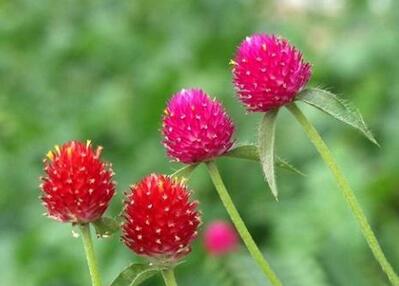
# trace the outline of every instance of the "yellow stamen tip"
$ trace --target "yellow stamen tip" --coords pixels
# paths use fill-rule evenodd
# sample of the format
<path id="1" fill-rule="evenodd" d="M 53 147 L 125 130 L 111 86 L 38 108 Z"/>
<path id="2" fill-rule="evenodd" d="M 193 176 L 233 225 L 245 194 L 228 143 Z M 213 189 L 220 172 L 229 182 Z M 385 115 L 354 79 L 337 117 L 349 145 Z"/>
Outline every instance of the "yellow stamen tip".
<path id="1" fill-rule="evenodd" d="M 236 63 L 235 61 L 231 59 L 229 62 L 230 65 L 237 65 L 237 61 Z"/>
<path id="2" fill-rule="evenodd" d="M 72 147 L 68 147 L 66 151 L 67 151 L 67 154 L 70 159 L 72 155 Z"/>
<path id="3" fill-rule="evenodd" d="M 49 160 L 53 161 L 54 157 L 54 153 L 51 151 L 49 151 L 46 155 Z"/>
<path id="4" fill-rule="evenodd" d="M 102 146 L 98 146 L 96 150 L 96 153 L 95 154 L 96 158 L 100 158 L 103 148 Z"/>

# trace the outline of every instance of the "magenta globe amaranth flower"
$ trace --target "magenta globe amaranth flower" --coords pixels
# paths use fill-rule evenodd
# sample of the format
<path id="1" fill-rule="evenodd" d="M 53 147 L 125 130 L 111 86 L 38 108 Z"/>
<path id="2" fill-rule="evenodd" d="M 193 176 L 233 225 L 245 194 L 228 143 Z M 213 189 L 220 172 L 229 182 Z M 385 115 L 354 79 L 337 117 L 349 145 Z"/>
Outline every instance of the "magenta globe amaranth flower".
<path id="1" fill-rule="evenodd" d="M 168 103 L 163 119 L 163 127 L 162 132 L 164 136 L 163 144 L 166 147 L 168 156 L 174 160 L 189 164 L 206 161 L 223 154 L 230 149 L 233 144 L 232 136 L 234 132 L 234 124 L 220 102 L 214 99 L 212 100 L 202 89 L 183 89 L 175 94 Z"/>
<path id="2" fill-rule="evenodd" d="M 240 45 L 232 62 L 233 66 L 233 80 L 238 97 L 246 107 L 248 111 L 252 111 L 265 112 L 282 106 L 293 101 L 297 93 L 304 87 L 311 77 L 311 65 L 303 60 L 301 52 L 294 47 L 286 40 L 274 35 L 260 34 L 254 34 L 243 41 Z"/>

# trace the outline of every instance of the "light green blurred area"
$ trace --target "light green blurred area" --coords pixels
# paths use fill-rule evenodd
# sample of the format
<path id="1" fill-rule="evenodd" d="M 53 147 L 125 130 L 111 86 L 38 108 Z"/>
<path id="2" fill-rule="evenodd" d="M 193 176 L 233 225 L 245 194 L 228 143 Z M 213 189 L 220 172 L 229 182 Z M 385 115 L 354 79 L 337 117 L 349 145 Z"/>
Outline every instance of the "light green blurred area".
<path id="1" fill-rule="evenodd" d="M 14 0 L 0 2 L 0 282 L 3 286 L 77 286 L 90 284 L 81 241 L 72 237 L 71 227 L 44 218 L 38 187 L 43 155 L 56 144 L 72 139 L 89 139 L 104 147 L 104 158 L 112 162 L 119 188 L 108 214 L 116 215 L 120 212 L 123 195 L 129 185 L 150 172 L 170 173 L 180 166 L 169 163 L 160 141 L 160 116 L 170 95 L 183 87 L 202 87 L 213 96 L 223 101 L 237 125 L 236 139 L 240 142 L 254 142 L 260 114 L 247 114 L 235 98 L 228 62 L 240 40 L 254 32 L 277 33 L 287 38 L 304 52 L 305 58 L 313 63 L 314 73 L 310 86 L 320 86 L 351 100 L 358 106 L 382 145 L 377 149 L 359 134 L 316 111 L 303 107 L 331 147 L 363 206 L 382 246 L 395 269 L 399 271 L 399 111 L 399 2 L 395 0 L 344 1 L 332 0 L 263 1 L 259 0 L 139 1 Z M 275 202 L 264 181 L 260 166 L 252 162 L 221 158 L 219 165 L 230 192 L 248 226 L 286 286 L 382 286 L 388 283 L 371 254 L 354 220 L 329 173 L 293 118 L 284 110 L 278 120 L 277 150 L 279 154 L 308 175 L 303 178 L 279 169 L 280 202 Z M 238 253 L 219 259 L 206 256 L 199 238 L 187 260 L 175 270 L 179 285 L 268 285 L 243 247 Z M 106 286 L 122 268 L 137 258 L 116 237 L 94 241 Z M 228 219 L 204 168 L 196 170 L 190 183 L 201 203 L 204 224 L 214 219 Z M 159 276 L 144 285 L 162 285 Z"/>

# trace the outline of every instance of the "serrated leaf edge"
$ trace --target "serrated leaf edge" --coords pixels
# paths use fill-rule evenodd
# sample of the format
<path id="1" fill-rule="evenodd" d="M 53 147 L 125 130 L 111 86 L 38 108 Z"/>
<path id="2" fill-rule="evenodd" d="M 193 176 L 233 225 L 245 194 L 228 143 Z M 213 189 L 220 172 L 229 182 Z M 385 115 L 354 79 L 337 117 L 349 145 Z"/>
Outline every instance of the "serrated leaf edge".
<path id="1" fill-rule="evenodd" d="M 307 88 L 300 92 L 296 97 L 296 101 L 301 101 L 323 112 L 344 123 L 356 129 L 362 133 L 367 139 L 378 146 L 380 146 L 374 136 L 372 132 L 368 127 L 359 110 L 350 102 L 339 97 L 335 94 L 326 90 L 318 88 Z M 327 94 L 343 107 L 347 112 L 352 114 L 359 122 L 360 127 L 353 123 L 349 121 L 344 119 L 342 116 L 338 116 L 334 115 L 331 111 L 324 109 L 319 105 L 311 101 L 305 96 L 311 94 L 316 94 L 319 93 L 323 93 Z"/>

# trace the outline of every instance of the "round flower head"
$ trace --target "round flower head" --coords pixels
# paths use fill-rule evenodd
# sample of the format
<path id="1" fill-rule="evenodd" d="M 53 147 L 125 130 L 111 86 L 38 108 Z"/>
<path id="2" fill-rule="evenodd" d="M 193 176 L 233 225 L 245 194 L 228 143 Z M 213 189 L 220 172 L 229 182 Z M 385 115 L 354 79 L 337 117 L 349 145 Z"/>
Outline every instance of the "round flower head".
<path id="1" fill-rule="evenodd" d="M 237 248 L 238 242 L 238 237 L 236 231 L 232 225 L 223 221 L 213 221 L 206 229 L 204 235 L 204 244 L 205 248 L 210 254 L 218 256 L 223 255 L 229 253 L 233 251 Z"/>
<path id="2" fill-rule="evenodd" d="M 183 89 L 172 97 L 165 111 L 163 119 L 163 128 L 162 132 L 164 136 L 163 143 L 167 150 L 168 156 L 174 160 L 189 164 L 208 160 L 221 155 L 230 149 L 233 143 L 232 136 L 234 132 L 234 124 L 219 101 L 213 100 L 201 89 Z"/>
<path id="3" fill-rule="evenodd" d="M 239 98 L 246 107 L 248 111 L 256 111 L 265 112 L 282 106 L 293 101 L 296 95 L 306 84 L 309 80 L 311 75 L 311 65 L 303 60 L 301 52 L 294 47 L 289 42 L 274 35 L 260 34 L 255 34 L 243 40 L 236 53 L 235 58 L 232 62 L 233 66 L 233 81 Z"/>
<path id="4" fill-rule="evenodd" d="M 178 179 L 174 179 L 165 175 L 151 174 L 140 181 L 138 184 L 131 186 L 131 192 L 126 195 L 124 211 L 123 213 L 124 221 L 122 225 L 122 238 L 124 242 L 128 247 L 139 255 L 145 256 L 162 263 L 172 263 L 190 252 L 190 245 L 197 235 L 197 229 L 200 223 L 200 217 L 197 209 L 197 201 L 190 201 L 190 192 L 184 183 Z"/>
<path id="5" fill-rule="evenodd" d="M 98 147 L 94 151 L 89 140 L 86 144 L 76 141 L 72 141 L 60 146 L 56 146 L 54 151 L 49 151 L 47 157 L 44 161 L 44 167 L 45 175 L 42 179 L 41 189 L 43 193 L 42 197 L 43 205 L 46 207 L 48 216 L 61 222 L 86 223 L 94 221 L 100 218 L 107 208 L 110 201 L 115 192 L 115 185 L 112 179 L 113 173 L 110 164 L 102 162 L 100 158 L 102 148 Z"/>

